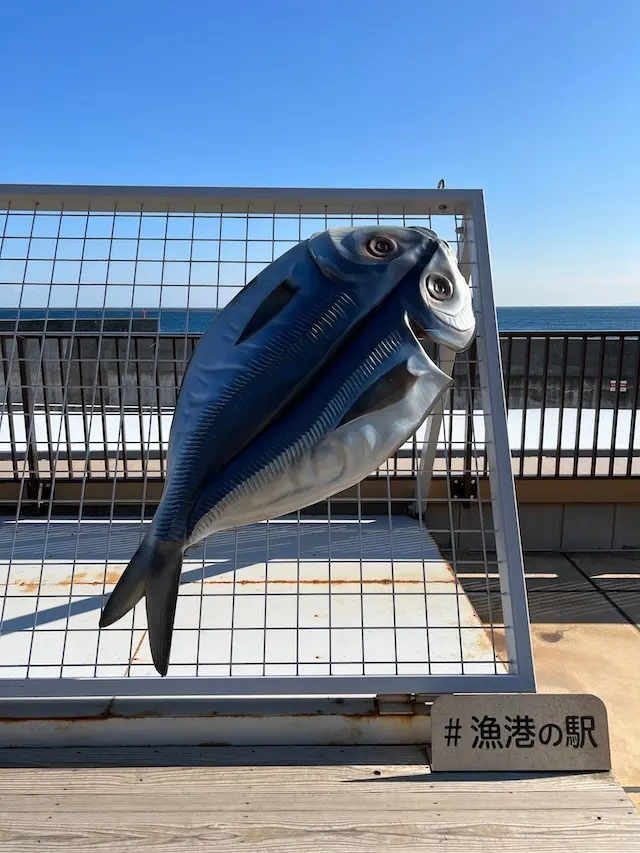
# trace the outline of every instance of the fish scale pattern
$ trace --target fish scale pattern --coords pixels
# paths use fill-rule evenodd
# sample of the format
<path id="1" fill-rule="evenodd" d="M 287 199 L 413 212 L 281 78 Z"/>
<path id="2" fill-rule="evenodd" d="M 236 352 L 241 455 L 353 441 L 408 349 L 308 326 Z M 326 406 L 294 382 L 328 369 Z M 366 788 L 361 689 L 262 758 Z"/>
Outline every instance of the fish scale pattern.
<path id="1" fill-rule="evenodd" d="M 326 403 L 319 402 L 318 411 L 309 424 L 308 418 L 311 414 L 307 408 L 306 428 L 302 434 L 295 436 L 295 425 L 285 431 L 277 449 L 271 447 L 268 453 L 264 452 L 248 467 L 240 467 L 227 478 L 216 484 L 215 489 L 202 496 L 192 517 L 200 519 L 188 534 L 195 539 L 206 531 L 213 522 L 223 516 L 226 508 L 242 496 L 254 492 L 284 471 L 297 461 L 339 423 L 345 412 L 377 375 L 388 368 L 388 358 L 403 345 L 402 336 L 395 330 L 380 342 L 363 362 L 339 387 Z"/>
<path id="2" fill-rule="evenodd" d="M 264 382 L 278 365 L 280 370 L 288 362 L 294 362 L 309 349 L 309 342 L 323 340 L 329 345 L 336 336 L 336 329 L 356 305 L 353 299 L 347 292 L 330 296 L 329 308 L 325 299 L 319 303 L 320 311 L 300 311 L 290 331 L 276 334 L 268 341 L 260 355 L 249 362 L 244 372 L 240 374 L 227 386 L 216 400 L 200 414 L 197 428 L 185 442 L 180 452 L 182 467 L 173 470 L 167 483 L 166 494 L 155 520 L 155 536 L 161 540 L 180 541 L 184 538 L 186 525 L 195 500 L 187 504 L 186 495 L 192 494 L 194 476 L 202 481 L 214 471 L 203 472 L 199 464 L 201 447 L 205 444 L 216 440 L 214 429 L 223 414 L 226 424 L 232 424 L 235 419 L 241 418 L 247 395 L 254 384 Z"/>

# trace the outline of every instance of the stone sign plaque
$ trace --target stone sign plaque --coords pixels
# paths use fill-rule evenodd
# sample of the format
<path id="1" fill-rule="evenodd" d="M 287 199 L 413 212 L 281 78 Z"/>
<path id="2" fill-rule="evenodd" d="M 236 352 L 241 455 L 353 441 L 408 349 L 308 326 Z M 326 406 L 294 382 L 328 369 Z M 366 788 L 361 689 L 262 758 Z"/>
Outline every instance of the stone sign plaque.
<path id="1" fill-rule="evenodd" d="M 437 771 L 514 771 L 518 772 L 557 771 L 608 771 L 611 767 L 607 715 L 604 703 L 596 696 L 585 694 L 500 694 L 496 695 L 445 695 L 437 698 L 432 705 L 432 770 Z"/>

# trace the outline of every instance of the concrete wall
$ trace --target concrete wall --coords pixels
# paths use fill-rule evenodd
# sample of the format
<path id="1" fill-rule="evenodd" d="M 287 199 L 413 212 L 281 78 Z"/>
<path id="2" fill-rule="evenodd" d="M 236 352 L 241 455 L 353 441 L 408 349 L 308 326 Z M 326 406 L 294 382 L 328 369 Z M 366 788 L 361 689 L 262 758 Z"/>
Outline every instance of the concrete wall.
<path id="1" fill-rule="evenodd" d="M 519 506 L 521 532 L 523 548 L 527 550 L 612 550 L 640 548 L 640 504 L 618 503 L 573 503 L 569 504 L 523 504 Z"/>
<path id="2" fill-rule="evenodd" d="M 640 503 L 578 503 L 533 503 L 519 502 L 519 511 L 521 535 L 523 549 L 529 551 L 579 551 L 640 549 Z M 483 519 L 481 524 L 477 505 L 453 507 L 453 526 L 456 531 L 455 547 L 460 550 L 493 550 L 495 546 L 490 506 L 485 504 L 483 508 Z M 427 512 L 427 526 L 440 547 L 452 548 L 449 511 L 446 506 L 432 505 Z"/>

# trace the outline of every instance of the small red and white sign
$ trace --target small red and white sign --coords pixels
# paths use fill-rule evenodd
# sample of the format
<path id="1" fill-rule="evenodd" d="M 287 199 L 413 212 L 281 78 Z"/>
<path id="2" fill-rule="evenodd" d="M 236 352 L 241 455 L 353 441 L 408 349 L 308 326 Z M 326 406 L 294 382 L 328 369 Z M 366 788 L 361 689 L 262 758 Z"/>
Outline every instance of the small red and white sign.
<path id="1" fill-rule="evenodd" d="M 617 380 L 609 380 L 609 388 L 610 392 L 616 392 L 618 389 L 618 384 Z M 627 380 L 620 380 L 619 385 L 619 390 L 622 394 L 622 392 L 626 392 L 628 388 L 628 384 Z"/>

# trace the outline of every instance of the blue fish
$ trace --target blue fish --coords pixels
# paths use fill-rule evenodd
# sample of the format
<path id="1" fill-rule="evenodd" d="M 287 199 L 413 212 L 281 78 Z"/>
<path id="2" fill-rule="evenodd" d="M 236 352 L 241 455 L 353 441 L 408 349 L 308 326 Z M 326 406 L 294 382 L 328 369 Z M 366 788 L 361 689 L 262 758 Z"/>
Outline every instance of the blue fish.
<path id="1" fill-rule="evenodd" d="M 449 246 L 428 229 L 368 227 L 331 230 L 315 235 L 277 260 L 240 293 L 214 321 L 196 349 L 185 374 L 170 435 L 167 479 L 162 499 L 148 533 L 115 588 L 101 615 L 101 628 L 114 623 L 145 595 L 151 652 L 156 669 L 163 675 L 167 672 L 183 554 L 187 548 L 216 531 L 255 522 L 300 509 L 353 485 L 385 461 L 419 426 L 452 382 L 427 356 L 421 344 L 427 337 L 458 351 L 468 347 L 475 330 L 470 293 Z"/>

